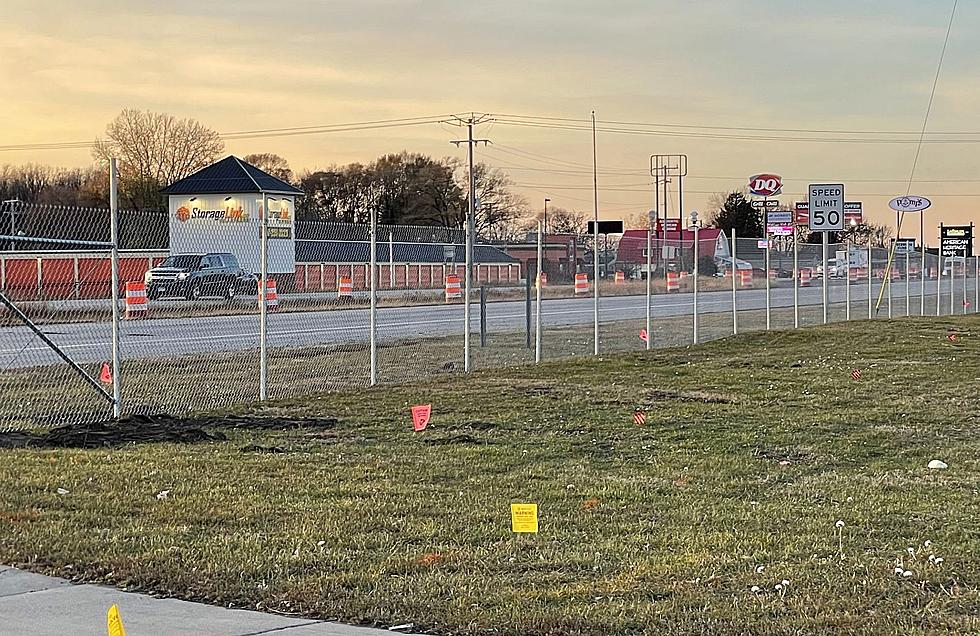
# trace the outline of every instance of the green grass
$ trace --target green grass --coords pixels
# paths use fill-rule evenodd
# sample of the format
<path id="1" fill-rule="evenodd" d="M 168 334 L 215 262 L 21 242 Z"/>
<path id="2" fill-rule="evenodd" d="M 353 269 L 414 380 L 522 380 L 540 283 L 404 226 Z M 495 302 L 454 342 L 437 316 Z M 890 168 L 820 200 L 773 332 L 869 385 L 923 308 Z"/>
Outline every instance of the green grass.
<path id="1" fill-rule="evenodd" d="M 227 430 L 229 441 L 187 446 L 156 444 L 102 451 L 0 450 L 0 561 L 52 574 L 223 604 L 383 625 L 407 623 L 443 634 L 604 634 L 977 633 L 980 629 L 980 460 L 976 390 L 980 359 L 980 319 L 964 317 L 847 323 L 805 330 L 750 334 L 705 345 L 520 366 L 244 408 L 270 417 L 335 416 L 341 423 L 323 432 Z M 533 536 L 510 533 L 509 504 L 538 503 L 541 533 Z M 409 406 L 432 402 L 432 428 L 422 434 L 411 433 Z M 248 443 L 282 448 L 279 454 L 241 452 Z M 647 411 L 647 425 L 634 427 L 631 412 L 639 406 Z M 933 457 L 950 463 L 946 472 L 925 469 Z M 912 576 L 895 575 L 898 561 Z"/>

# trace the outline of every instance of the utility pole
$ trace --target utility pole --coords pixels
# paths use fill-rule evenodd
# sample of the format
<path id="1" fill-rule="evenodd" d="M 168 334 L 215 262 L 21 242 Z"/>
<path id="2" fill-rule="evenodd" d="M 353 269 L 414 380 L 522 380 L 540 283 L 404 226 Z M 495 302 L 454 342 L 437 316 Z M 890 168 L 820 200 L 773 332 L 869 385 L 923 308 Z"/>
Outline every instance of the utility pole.
<path id="1" fill-rule="evenodd" d="M 473 139 L 473 127 L 490 120 L 490 116 L 471 113 L 470 117 L 465 119 L 457 118 L 457 124 L 467 126 L 468 135 L 466 140 L 454 140 L 450 142 L 458 147 L 462 144 L 467 144 L 468 158 L 469 203 L 466 234 L 465 251 L 464 306 L 464 372 L 469 372 L 471 368 L 470 361 L 470 331 L 472 276 L 474 234 L 476 210 L 476 202 L 474 164 L 474 146 L 481 143 L 487 145 L 491 142 L 487 139 Z"/>
<path id="2" fill-rule="evenodd" d="M 552 200 L 549 198 L 544 198 L 543 215 L 543 231 L 546 235 L 548 232 L 548 203 Z"/>

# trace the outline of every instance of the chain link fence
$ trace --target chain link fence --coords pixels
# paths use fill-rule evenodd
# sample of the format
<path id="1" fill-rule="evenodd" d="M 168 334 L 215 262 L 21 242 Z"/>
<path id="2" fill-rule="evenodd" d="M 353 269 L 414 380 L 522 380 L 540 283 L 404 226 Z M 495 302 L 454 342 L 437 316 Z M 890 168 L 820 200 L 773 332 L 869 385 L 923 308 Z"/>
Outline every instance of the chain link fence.
<path id="1" fill-rule="evenodd" d="M 268 260 L 266 276 L 252 257 L 261 238 L 260 227 L 239 244 L 215 239 L 198 253 L 173 253 L 169 247 L 169 211 L 119 211 L 117 249 L 113 251 L 110 210 L 20 204 L 7 211 L 0 233 L 0 391 L 0 428 L 27 428 L 106 419 L 118 413 L 184 413 L 245 403 L 445 375 L 448 382 L 460 372 L 595 354 L 608 353 L 690 345 L 745 332 L 813 326 L 845 320 L 977 312 L 978 259 L 945 258 L 919 252 L 889 256 L 889 250 L 848 245 L 793 244 L 791 239 L 732 238 L 713 228 L 681 232 L 676 240 L 650 237 L 632 229 L 599 255 L 600 280 L 594 280 L 593 251 L 577 236 L 529 234 L 518 242 L 473 245 L 468 334 L 466 326 L 466 235 L 461 229 L 433 227 L 375 226 L 297 221 L 289 267 Z M 283 247 L 270 230 L 267 238 L 270 255 Z M 232 215 L 214 219 L 215 223 L 246 222 Z M 266 281 L 264 319 L 261 300 L 263 277 Z"/>

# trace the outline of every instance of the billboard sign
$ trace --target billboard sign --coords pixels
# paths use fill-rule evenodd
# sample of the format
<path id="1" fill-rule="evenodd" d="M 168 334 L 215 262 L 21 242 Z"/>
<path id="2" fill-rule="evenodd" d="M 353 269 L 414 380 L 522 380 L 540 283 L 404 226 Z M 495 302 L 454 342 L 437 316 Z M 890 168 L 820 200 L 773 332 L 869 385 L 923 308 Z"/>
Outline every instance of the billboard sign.
<path id="1" fill-rule="evenodd" d="M 588 225 L 587 234 L 594 234 L 596 233 L 605 235 L 612 234 L 624 234 L 624 222 L 621 220 L 602 220 L 598 221 L 598 227 L 596 232 L 595 221 L 589 220 Z"/>
<path id="2" fill-rule="evenodd" d="M 756 199 L 751 201 L 752 207 L 758 209 L 774 209 L 779 207 L 780 203 L 777 199 L 764 199 L 760 200 Z"/>
<path id="3" fill-rule="evenodd" d="M 940 233 L 941 249 L 943 257 L 973 257 L 973 251 L 972 247 L 973 239 L 973 224 L 961 226 L 940 226 Z"/>
<path id="4" fill-rule="evenodd" d="M 863 223 L 863 207 L 862 202 L 844 202 L 844 220 L 846 225 L 853 226 L 859 225 Z"/>
<path id="5" fill-rule="evenodd" d="M 769 234 L 773 236 L 792 236 L 793 232 L 793 225 L 786 223 L 788 224 L 769 224 L 767 227 Z"/>
<path id="6" fill-rule="evenodd" d="M 818 232 L 842 231 L 844 226 L 844 184 L 809 184 L 808 189 L 809 219 L 809 230 Z"/>
<path id="7" fill-rule="evenodd" d="M 782 187 L 782 178 L 778 175 L 766 173 L 750 176 L 748 187 L 749 194 L 761 197 L 772 197 L 780 194 Z"/>
<path id="8" fill-rule="evenodd" d="M 931 206 L 931 201 L 925 197 L 908 195 L 894 198 L 889 202 L 889 207 L 894 210 L 900 212 L 919 212 L 923 211 Z"/>
<path id="9" fill-rule="evenodd" d="M 912 253 L 916 251 L 916 238 L 899 238 L 895 243 L 895 254 L 901 254 Z"/>
<path id="10" fill-rule="evenodd" d="M 261 271 L 261 233 L 263 209 L 263 199 L 260 194 L 232 194 L 184 195 L 170 195 L 169 200 L 169 245 L 171 254 L 204 254 L 214 252 L 228 252 L 234 254 L 242 267 L 253 272 Z M 295 197 L 278 195 L 268 198 L 268 272 L 275 274 L 295 273 Z"/>
<path id="11" fill-rule="evenodd" d="M 665 230 L 668 232 L 680 232 L 681 228 L 681 219 L 666 219 L 658 221 L 657 232 L 661 234 Z"/>

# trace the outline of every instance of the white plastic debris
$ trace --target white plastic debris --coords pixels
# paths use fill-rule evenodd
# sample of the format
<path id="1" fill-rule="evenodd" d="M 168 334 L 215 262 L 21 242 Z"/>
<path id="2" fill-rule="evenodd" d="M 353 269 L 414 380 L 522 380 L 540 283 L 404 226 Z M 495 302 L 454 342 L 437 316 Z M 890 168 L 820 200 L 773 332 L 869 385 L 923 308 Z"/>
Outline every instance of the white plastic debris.
<path id="1" fill-rule="evenodd" d="M 59 495 L 65 495 L 69 494 L 70 491 L 61 487 L 56 488 L 56 493 Z"/>
<path id="2" fill-rule="evenodd" d="M 928 464 L 928 469 L 938 470 L 947 469 L 949 464 L 937 459 L 933 459 Z"/>
<path id="3" fill-rule="evenodd" d="M 909 570 L 905 570 L 901 575 L 905 578 L 910 578 L 914 576 L 913 572 Z"/>
<path id="4" fill-rule="evenodd" d="M 414 627 L 414 623 L 408 623 L 389 627 L 389 631 L 396 631 L 409 630 Z"/>
<path id="5" fill-rule="evenodd" d="M 759 586 L 755 585 L 754 584 L 751 588 L 751 592 L 755 593 L 757 594 L 761 592 L 761 588 Z"/>
<path id="6" fill-rule="evenodd" d="M 161 491 L 156 494 L 156 498 L 159 500 L 164 500 L 168 498 L 170 493 L 170 490 L 164 490 L 162 491 Z"/>

